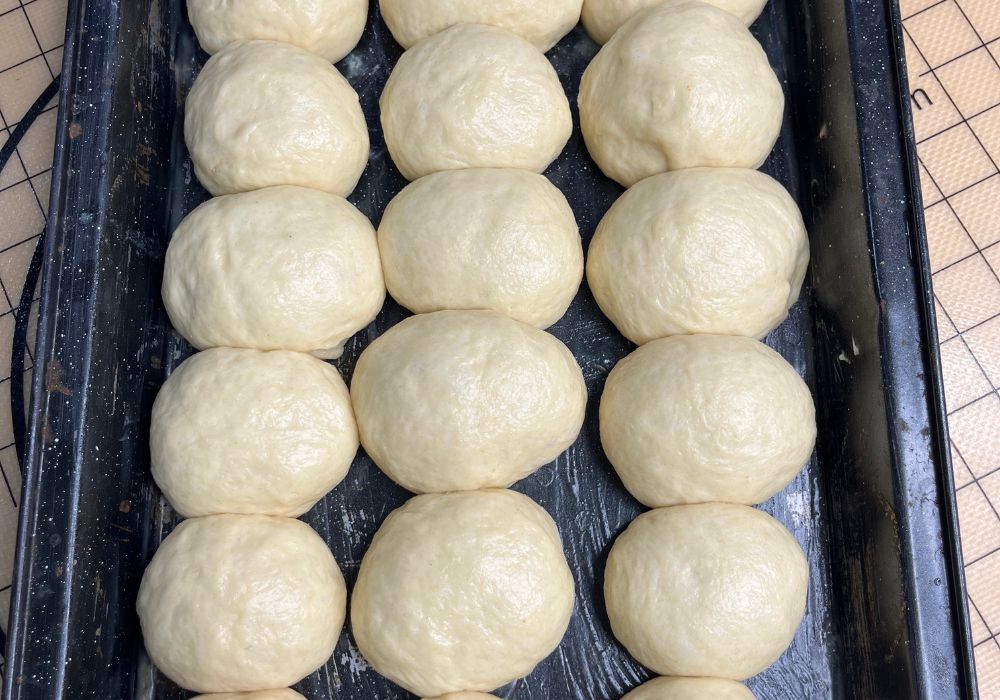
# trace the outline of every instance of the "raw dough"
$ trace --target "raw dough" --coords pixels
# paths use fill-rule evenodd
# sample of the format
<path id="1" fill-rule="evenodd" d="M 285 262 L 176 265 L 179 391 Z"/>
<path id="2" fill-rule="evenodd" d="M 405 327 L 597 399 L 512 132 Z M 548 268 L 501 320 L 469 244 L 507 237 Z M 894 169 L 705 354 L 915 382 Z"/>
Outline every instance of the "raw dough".
<path id="1" fill-rule="evenodd" d="M 581 127 L 589 152 L 605 174 L 627 187 L 655 173 L 701 166 L 757 168 L 764 162 L 775 142 L 782 123 L 784 99 L 783 92 L 763 50 L 739 19 L 723 10 L 697 1 L 675 5 L 662 5 L 645 10 L 622 27 L 587 67 L 582 79 L 579 98 Z"/>
<path id="2" fill-rule="evenodd" d="M 424 698 L 424 700 L 485 700 L 490 699 L 497 700 L 496 696 L 484 693 L 474 692 L 458 692 L 440 696 L 436 699 L 428 698 Z"/>
<path id="3" fill-rule="evenodd" d="M 161 544 L 145 572 L 139 590 L 137 607 L 147 652 L 157 668 L 178 685 L 197 692 L 233 692 L 290 686 L 319 668 L 331 656 L 343 625 L 346 607 L 346 588 L 341 572 L 323 540 L 304 523 L 295 519 L 242 515 L 219 515 L 183 521 Z"/>
<path id="4" fill-rule="evenodd" d="M 327 358 L 340 357 L 345 340 L 372 322 L 384 302 L 385 289 L 375 231 L 368 219 L 347 201 L 335 195 L 300 187 L 283 186 L 210 199 L 187 216 L 175 232 L 167 250 L 162 297 L 175 327 L 194 347 L 240 347 L 295 350 Z"/>
<path id="5" fill-rule="evenodd" d="M 785 319 L 790 307 L 798 297 L 809 260 L 808 238 L 797 205 L 779 183 L 762 173 L 753 170 L 697 169 L 657 175 L 635 185 L 612 206 L 598 227 L 588 253 L 587 280 L 599 305 L 624 335 L 637 344 L 675 334 L 714 333 L 762 338 Z"/>
<path id="6" fill-rule="evenodd" d="M 207 61 L 187 98 L 184 127 L 185 138 L 199 182 L 213 195 L 229 194 L 276 185 L 300 185 L 345 196 L 353 190 L 368 161 L 369 136 L 357 93 L 331 64 L 322 58 L 291 45 L 267 41 L 233 42 Z"/>
<path id="7" fill-rule="evenodd" d="M 487 691 L 526 675 L 557 647 L 568 625 L 574 602 L 574 584 L 554 522 L 542 508 L 521 494 L 505 490 L 419 495 L 391 514 L 381 526 L 362 562 L 352 599 L 351 622 L 358 648 L 374 669 L 416 695 L 432 697 L 465 689 Z"/>
<path id="8" fill-rule="evenodd" d="M 266 690 L 242 693 L 228 693 L 204 695 L 197 696 L 191 700 L 306 700 L 305 697 L 293 690 L 284 687 L 284 689 Z"/>
<path id="9" fill-rule="evenodd" d="M 605 573 L 605 601 L 614 634 L 639 662 L 663 675 L 727 678 L 741 680 L 759 673 L 775 662 L 790 644 L 805 612 L 809 568 L 798 543 L 779 522 L 761 512 L 743 505 L 713 503 L 657 509 L 639 516 L 612 546 Z"/>
<path id="10" fill-rule="evenodd" d="M 359 357 L 351 387 L 351 395 L 365 452 L 396 482 L 414 492 L 441 492 L 509 485 L 555 459 L 574 442 L 582 426 L 587 395 L 582 373 L 570 351 L 551 334 L 489 311 L 442 311 L 408 318 L 374 341 Z"/>
<path id="11" fill-rule="evenodd" d="M 405 307 L 417 313 L 448 309 L 491 309 L 543 329 L 561 318 L 578 290 L 583 276 L 583 250 L 574 215 L 562 193 L 540 174 L 514 169 L 465 169 L 431 174 L 409 185 L 390 202 L 379 226 L 378 239 L 386 281 L 392 296 Z"/>
<path id="12" fill-rule="evenodd" d="M 651 341 L 620 362 L 609 376 L 600 404 L 600 431 L 603 448 L 628 490 L 638 500 L 650 507 L 717 501 L 750 504 L 763 502 L 785 487 L 809 459 L 816 437 L 815 410 L 809 390 L 796 371 L 779 354 L 753 339 L 727 336 L 691 335 Z"/>
<path id="13" fill-rule="evenodd" d="M 582 15 L 583 24 L 589 35 L 599 44 L 605 44 L 616 31 L 629 19 L 642 10 L 655 5 L 672 4 L 677 5 L 691 0 L 584 0 Z M 747 26 L 751 25 L 761 13 L 768 0 L 704 0 L 708 3 L 735 15 Z"/>
<path id="14" fill-rule="evenodd" d="M 456 24 L 466 23 L 496 26 L 517 34 L 532 43 L 541 51 L 547 51 L 575 26 L 580 18 L 583 0 L 494 0 L 487 2 L 480 0 L 380 0 L 381 14 L 394 37 L 405 49 L 423 39 Z"/>
<path id="15" fill-rule="evenodd" d="M 412 180 L 436 171 L 476 167 L 512 167 L 541 172 L 555 159 L 567 142 L 573 128 L 569 105 L 557 74 L 543 54 L 525 40 L 505 30 L 487 26 L 465 24 L 452 27 L 422 41 L 404 53 L 393 70 L 380 99 L 381 119 L 386 143 L 395 164 L 406 178 Z"/>
<path id="16" fill-rule="evenodd" d="M 364 30 L 368 14 L 368 0 L 187 0 L 188 16 L 202 47 L 210 54 L 214 54 L 233 41 L 263 39 L 289 43 L 316 54 L 330 62 L 338 61 L 350 52 L 358 42 Z"/>
<path id="17" fill-rule="evenodd" d="M 744 685 L 730 680 L 707 678 L 668 678 L 661 677 L 652 680 L 635 689 L 623 697 L 622 700 L 754 700 L 754 696 Z"/>
<path id="18" fill-rule="evenodd" d="M 176 511 L 187 517 L 229 512 L 296 516 L 303 513 L 344 478 L 359 445 L 358 436 L 347 388 L 335 368 L 309 355 L 282 351 L 267 352 L 222 348 L 197 353 L 179 366 L 170 376 L 155 399 L 152 414 L 150 444 L 153 476 Z"/>

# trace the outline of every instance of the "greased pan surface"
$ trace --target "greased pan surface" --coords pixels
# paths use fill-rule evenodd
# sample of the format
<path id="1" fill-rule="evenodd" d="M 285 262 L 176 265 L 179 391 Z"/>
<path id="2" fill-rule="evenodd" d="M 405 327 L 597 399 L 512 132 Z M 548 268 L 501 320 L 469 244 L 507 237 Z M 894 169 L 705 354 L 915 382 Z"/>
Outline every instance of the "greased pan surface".
<path id="1" fill-rule="evenodd" d="M 814 459 L 790 487 L 763 507 L 792 529 L 808 556 L 812 576 L 807 616 L 789 652 L 750 685 L 763 700 L 815 698 L 968 698 L 974 694 L 946 444 L 922 229 L 910 170 L 909 135 L 897 56 L 898 23 L 894 7 L 866 0 L 772 0 L 754 29 L 787 91 L 786 117 L 781 139 L 764 169 L 785 184 L 801 204 L 810 231 L 813 261 L 807 284 L 789 319 L 766 340 L 802 372 L 816 397 L 820 436 Z M 6 698 L 182 698 L 187 696 L 157 674 L 143 654 L 133 603 L 143 567 L 175 520 L 149 478 L 147 437 L 150 405 L 160 383 L 191 350 L 171 331 L 159 298 L 163 254 L 173 227 L 206 196 L 192 175 L 181 132 L 184 98 L 203 61 L 180 0 L 71 1 L 43 290 L 5 693 Z M 602 570 L 611 541 L 641 509 L 625 492 L 600 450 L 596 408 L 606 374 L 632 348 L 602 315 L 585 285 L 566 317 L 551 330 L 573 350 L 585 373 L 591 397 L 584 431 L 566 455 L 516 486 L 555 516 L 577 584 L 578 602 L 564 643 L 529 677 L 499 691 L 501 698 L 614 700 L 648 676 L 612 638 L 601 598 Z M 352 586 L 362 554 L 381 520 L 407 497 L 361 455 L 345 481 L 305 517 L 329 543 Z M 376 224 L 387 202 L 404 184 L 387 155 L 378 122 L 377 98 L 400 52 L 374 7 L 361 45 L 338 66 L 362 97 L 373 141 L 369 166 L 352 199 Z M 564 153 L 546 174 L 570 199 L 586 242 L 621 189 L 602 176 L 588 158 L 578 128 Z M 330 663 L 299 686 L 308 698 L 403 698 L 407 695 L 368 669 L 345 633 Z M 579 27 L 548 53 L 574 105 L 580 75 L 597 48 Z M 338 366 L 348 379 L 359 353 L 372 340 L 407 314 L 390 302 L 374 324 L 352 341 Z"/>

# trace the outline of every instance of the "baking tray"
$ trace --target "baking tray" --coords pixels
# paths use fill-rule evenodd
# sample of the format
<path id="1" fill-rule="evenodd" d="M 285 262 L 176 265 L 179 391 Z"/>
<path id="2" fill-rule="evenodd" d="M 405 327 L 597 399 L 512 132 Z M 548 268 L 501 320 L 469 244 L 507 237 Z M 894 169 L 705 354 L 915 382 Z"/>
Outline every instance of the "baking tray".
<path id="1" fill-rule="evenodd" d="M 772 0 L 754 29 L 787 91 L 786 125 L 765 170 L 787 185 L 802 207 L 811 234 L 811 275 L 788 320 L 766 340 L 801 371 L 817 397 L 819 436 L 815 458 L 790 486 L 763 507 L 791 528 L 807 554 L 812 574 L 807 616 L 790 649 L 774 667 L 748 683 L 762 700 L 817 698 L 975 698 L 975 692 L 938 363 L 926 249 L 916 184 L 897 7 L 876 0 Z M 184 97 L 205 56 L 198 49 L 180 0 L 74 0 L 70 4 L 30 419 L 4 698 L 186 698 L 152 668 L 144 654 L 133 604 L 143 567 L 175 519 L 149 477 L 147 435 L 151 402 L 167 374 L 191 351 L 171 330 L 159 298 L 163 252 L 179 218 L 207 196 L 192 175 L 181 132 Z M 563 644 L 534 673 L 499 692 L 505 698 L 614 700 L 649 676 L 613 639 L 600 595 L 603 564 L 611 541 L 641 509 L 625 492 L 599 449 L 596 409 L 604 378 L 631 347 L 601 315 L 585 285 L 565 318 L 551 330 L 576 353 L 590 389 L 588 416 L 580 438 L 562 458 L 515 486 L 549 509 L 559 524 L 578 589 L 577 607 Z M 333 549 L 351 586 L 362 554 L 381 520 L 407 498 L 361 454 L 344 482 L 305 517 Z M 377 97 L 399 52 L 374 7 L 362 44 L 338 66 L 360 93 L 372 135 L 369 167 L 351 200 L 376 222 L 388 201 L 404 184 L 388 157 L 377 119 Z M 564 153 L 546 173 L 569 197 L 586 242 L 620 188 L 598 174 L 576 130 Z M 345 632 L 330 663 L 299 686 L 309 698 L 400 698 L 408 696 L 368 669 Z M 579 27 L 549 53 L 574 106 L 579 77 L 596 49 Z M 348 379 L 359 353 L 374 337 L 407 315 L 390 301 L 373 325 L 350 342 L 338 366 Z"/>

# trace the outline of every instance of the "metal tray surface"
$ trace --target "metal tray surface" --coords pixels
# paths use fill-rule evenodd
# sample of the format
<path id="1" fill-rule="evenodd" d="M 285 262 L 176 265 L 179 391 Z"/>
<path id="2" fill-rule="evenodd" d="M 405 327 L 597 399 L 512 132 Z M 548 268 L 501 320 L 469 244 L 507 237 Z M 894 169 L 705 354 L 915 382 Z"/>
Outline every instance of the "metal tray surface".
<path id="1" fill-rule="evenodd" d="M 874 0 L 772 0 L 754 28 L 787 92 L 786 121 L 777 147 L 764 169 L 787 186 L 802 207 L 811 235 L 811 275 L 788 320 L 766 339 L 803 374 L 816 396 L 820 436 L 814 458 L 792 485 L 762 507 L 790 527 L 807 554 L 812 574 L 807 616 L 787 654 L 748 685 L 764 700 L 815 698 L 971 698 L 975 695 L 941 400 L 925 246 L 912 164 L 896 9 Z M 50 221 L 44 259 L 43 293 L 4 698 L 183 698 L 188 696 L 158 674 L 143 653 L 133 603 L 143 567 L 176 520 L 149 477 L 147 434 L 151 402 L 165 377 L 192 349 L 171 331 L 158 295 L 169 232 L 207 195 L 194 178 L 182 140 L 184 97 L 204 61 L 179 0 L 71 1 Z M 577 585 L 577 606 L 563 644 L 528 677 L 499 690 L 503 698 L 614 700 L 649 676 L 611 636 L 601 594 L 603 565 L 612 540 L 642 509 L 625 491 L 600 450 L 596 409 L 604 380 L 615 363 L 633 348 L 600 313 L 585 284 L 565 317 L 552 330 L 578 357 L 591 392 L 587 419 L 580 437 L 565 456 L 516 485 L 556 517 Z M 408 497 L 361 453 L 346 480 L 304 518 L 328 541 L 351 587 L 363 554 L 381 520 Z M 373 141 L 369 165 L 351 200 L 377 224 L 385 205 L 404 184 L 385 150 L 376 100 L 400 51 L 374 8 L 362 43 L 338 66 L 361 96 Z M 546 174 L 570 199 L 586 243 L 621 188 L 603 177 L 589 158 L 577 128 L 565 151 Z M 328 665 L 299 685 L 308 698 L 401 698 L 409 696 L 367 668 L 346 631 Z M 548 54 L 574 106 L 581 73 L 597 49 L 579 26 Z M 407 314 L 390 301 L 372 326 L 352 340 L 338 366 L 347 380 L 364 346 Z"/>

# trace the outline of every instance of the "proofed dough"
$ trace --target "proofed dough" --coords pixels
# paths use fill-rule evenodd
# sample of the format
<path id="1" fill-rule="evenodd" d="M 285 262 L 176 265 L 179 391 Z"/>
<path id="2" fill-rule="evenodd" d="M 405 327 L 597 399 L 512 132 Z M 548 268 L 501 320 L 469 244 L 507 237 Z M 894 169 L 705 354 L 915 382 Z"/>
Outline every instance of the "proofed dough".
<path id="1" fill-rule="evenodd" d="M 582 79 L 579 98 L 581 127 L 589 152 L 605 174 L 627 187 L 655 173 L 701 166 L 755 168 L 763 163 L 776 141 L 782 121 L 785 96 L 761 46 L 738 18 L 722 10 L 695 0 L 687 3 L 656 6 L 639 13 L 621 28 L 587 67 Z"/>
<path id="2" fill-rule="evenodd" d="M 448 309 L 491 309 L 543 329 L 561 318 L 578 290 L 583 274 L 583 248 L 574 215 L 562 193 L 540 174 L 514 169 L 469 169 L 442 172 L 426 176 L 409 185 L 392 200 L 385 211 L 378 230 L 378 240 L 389 293 L 404 307 L 419 313 Z"/>
<path id="3" fill-rule="evenodd" d="M 219 513 L 256 513 L 293 516 L 303 513 L 344 478 L 358 447 L 358 435 L 347 388 L 335 368 L 311 356 L 292 352 L 217 348 L 192 355 L 171 374 L 154 401 L 151 420 L 150 447 L 153 477 L 176 511 L 188 517 Z"/>
<path id="4" fill-rule="evenodd" d="M 779 658 L 792 640 L 804 614 L 809 571 L 803 553 L 793 536 L 773 518 L 748 506 L 713 503 L 656 509 L 639 516 L 614 543 L 606 565 L 604 588 L 607 610 L 614 635 L 640 663 L 663 675 L 727 678 L 740 681 L 764 670 Z"/>
<path id="5" fill-rule="evenodd" d="M 316 54 L 330 62 L 337 62 L 353 49 L 362 35 L 368 17 L 368 0 L 187 0 L 188 15 L 201 46 L 210 54 L 214 54 L 233 41 L 263 39 L 289 43 Z"/>
<path id="6" fill-rule="evenodd" d="M 530 42 L 544 53 L 576 25 L 581 15 L 582 0 L 492 0 L 488 2 L 481 0 L 380 0 L 380 13 L 397 41 L 406 49 L 425 38 L 456 24 L 469 23 L 496 26 L 517 34 Z"/>
<path id="7" fill-rule="evenodd" d="M 340 571 L 324 541 L 303 522 L 289 518 L 242 515 L 219 515 L 183 521 L 160 545 L 144 574 L 139 590 L 137 608 L 147 652 L 158 669 L 181 687 L 198 692 L 233 692 L 290 686 L 316 670 L 331 656 L 343 625 L 346 607 L 346 587 Z"/>
<path id="8" fill-rule="evenodd" d="M 603 448 L 628 490 L 638 500 L 650 507 L 717 501 L 752 504 L 765 501 L 787 485 L 809 459 L 816 437 L 815 411 L 809 390 L 796 371 L 779 354 L 753 339 L 729 336 L 695 335 L 661 339 L 643 346 L 619 363 L 608 378 L 600 405 L 600 431 Z"/>
<path id="9" fill-rule="evenodd" d="M 712 333 L 762 337 L 784 320 L 801 287 L 809 260 L 808 240 L 799 208 L 782 186 L 767 175 L 753 170 L 721 169 L 696 169 L 656 175 L 633 186 L 612 206 L 599 225 L 588 252 L 587 280 L 599 305 L 624 335 L 637 344 L 675 334 Z"/>
<path id="10" fill-rule="evenodd" d="M 406 179 L 412 180 L 432 172 L 471 167 L 511 167 L 541 172 L 554 160 L 567 142 L 573 127 L 569 105 L 558 76 L 543 54 L 527 41 L 506 30 L 488 26 L 459 24 L 421 41 L 403 54 L 392 72 L 380 99 L 381 119 L 386 143 L 393 160 Z"/>
<path id="11" fill-rule="evenodd" d="M 557 647 L 568 625 L 574 602 L 574 582 L 564 556 L 559 534 L 549 514 L 527 497 L 511 491 L 489 490 L 417 496 L 386 518 L 363 559 L 352 598 L 351 623 L 358 648 L 375 670 L 416 695 L 431 697 L 463 690 L 487 691 L 524 676 Z"/>
<path id="12" fill-rule="evenodd" d="M 372 321 L 384 302 L 385 290 L 376 234 L 368 219 L 342 197 L 306 188 L 283 186 L 210 199 L 187 216 L 174 233 L 167 251 L 162 289 L 164 302 L 174 326 L 194 347 L 240 347 L 295 350 L 327 358 L 340 356 L 345 340 Z"/>
<path id="13" fill-rule="evenodd" d="M 230 44 L 208 60 L 187 97 L 184 126 L 185 138 L 198 180 L 214 196 L 278 185 L 299 185 L 346 196 L 354 189 L 368 160 L 369 136 L 357 93 L 335 68 L 323 58 L 288 44 L 266 41 L 249 41 Z"/>
<path id="14" fill-rule="evenodd" d="M 691 0 L 584 0 L 582 11 L 583 24 L 590 36 L 599 44 L 606 43 L 616 31 L 629 19 L 640 11 L 653 5 L 672 4 L 680 4 Z M 709 4 L 716 6 L 735 15 L 748 26 L 754 22 L 766 4 L 766 0 L 704 0 Z"/>
<path id="15" fill-rule="evenodd" d="M 191 700 L 306 700 L 305 697 L 293 690 L 286 688 L 282 689 L 265 690 L 241 693 L 227 693 L 203 695 L 197 696 Z"/>
<path id="16" fill-rule="evenodd" d="M 373 342 L 360 356 L 352 379 L 351 394 L 363 446 L 370 457 L 396 482 L 414 492 L 438 492 L 510 485 L 556 458 L 576 439 L 583 422 L 587 394 L 581 370 L 567 347 L 548 333 L 490 311 L 440 311 L 406 319 Z"/>
<path id="17" fill-rule="evenodd" d="M 621 700 L 754 700 L 754 695 L 743 685 L 731 680 L 708 678 L 670 678 L 661 677 L 652 680 L 635 689 L 624 696 Z"/>

